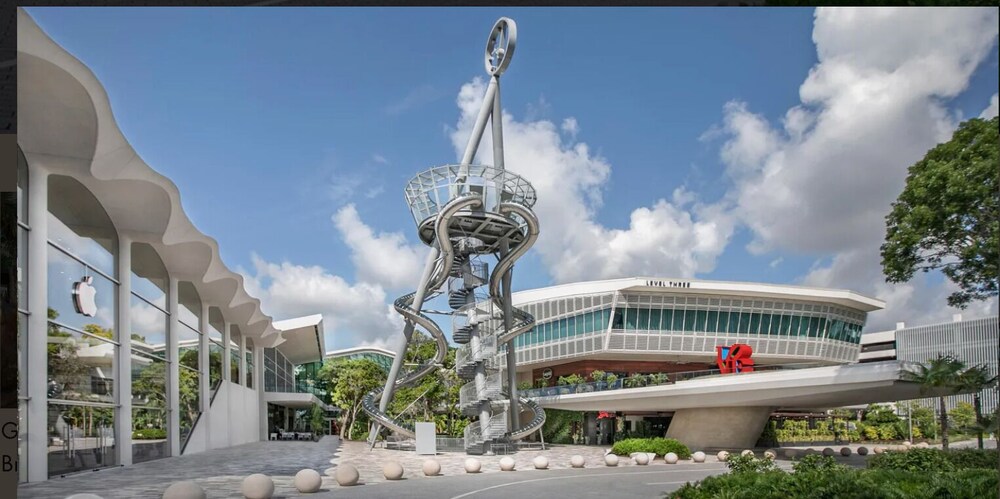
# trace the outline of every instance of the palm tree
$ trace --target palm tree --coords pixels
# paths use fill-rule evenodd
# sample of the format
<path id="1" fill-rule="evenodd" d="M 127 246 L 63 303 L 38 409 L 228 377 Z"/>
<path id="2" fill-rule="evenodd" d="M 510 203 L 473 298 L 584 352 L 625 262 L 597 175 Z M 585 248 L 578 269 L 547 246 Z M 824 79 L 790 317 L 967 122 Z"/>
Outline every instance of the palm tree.
<path id="1" fill-rule="evenodd" d="M 937 358 L 929 359 L 927 363 L 917 365 L 915 371 L 903 371 L 903 379 L 920 384 L 920 390 L 921 394 L 931 391 L 939 391 L 944 390 L 952 392 L 957 391 L 958 381 L 960 374 L 966 367 L 964 363 L 953 356 L 938 354 Z M 939 395 L 940 417 L 942 444 L 943 449 L 948 450 L 948 418 L 945 399 L 945 395 Z"/>
<path id="2" fill-rule="evenodd" d="M 984 365 L 978 365 L 969 368 L 959 373 L 956 388 L 964 392 L 973 392 L 973 402 L 976 419 L 976 427 L 978 442 L 978 448 L 983 450 L 983 433 L 986 426 L 982 412 L 981 399 L 981 392 L 994 386 L 997 382 L 998 377 L 990 374 L 989 369 Z"/>

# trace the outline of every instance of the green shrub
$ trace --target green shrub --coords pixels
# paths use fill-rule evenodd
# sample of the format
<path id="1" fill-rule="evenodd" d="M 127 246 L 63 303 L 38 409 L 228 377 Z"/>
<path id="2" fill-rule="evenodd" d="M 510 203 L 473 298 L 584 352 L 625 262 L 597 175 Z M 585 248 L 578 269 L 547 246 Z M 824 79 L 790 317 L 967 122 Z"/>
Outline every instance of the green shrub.
<path id="1" fill-rule="evenodd" d="M 134 430 L 132 434 L 132 439 L 137 440 L 165 439 L 167 437 L 165 429 L 142 429 L 138 430 Z"/>
<path id="2" fill-rule="evenodd" d="M 810 454 L 803 457 L 792 465 L 795 472 L 809 473 L 814 472 L 827 472 L 840 470 L 844 466 L 839 464 L 832 456 L 826 456 L 819 454 Z"/>
<path id="3" fill-rule="evenodd" d="M 978 449 L 961 449 L 959 450 L 942 451 L 945 456 L 957 470 L 972 469 L 995 469 L 998 465 L 998 450 Z"/>
<path id="4" fill-rule="evenodd" d="M 688 447 L 677 440 L 658 437 L 656 438 L 629 438 L 621 440 L 615 443 L 612 449 L 612 453 L 619 455 L 629 455 L 635 452 L 652 452 L 659 456 L 663 456 L 670 452 L 676 453 L 679 459 L 690 459 L 691 453 Z"/>
<path id="5" fill-rule="evenodd" d="M 731 473 L 763 473 L 771 471 L 777 471 L 778 469 L 776 465 L 772 460 L 764 458 L 763 460 L 752 455 L 731 455 L 726 462 L 727 466 Z"/>
<path id="6" fill-rule="evenodd" d="M 943 472 L 954 471 L 955 467 L 942 451 L 937 449 L 911 449 L 907 451 L 887 451 L 882 454 L 873 456 L 868 462 L 868 467 L 874 469 L 887 469 L 917 472 Z"/>

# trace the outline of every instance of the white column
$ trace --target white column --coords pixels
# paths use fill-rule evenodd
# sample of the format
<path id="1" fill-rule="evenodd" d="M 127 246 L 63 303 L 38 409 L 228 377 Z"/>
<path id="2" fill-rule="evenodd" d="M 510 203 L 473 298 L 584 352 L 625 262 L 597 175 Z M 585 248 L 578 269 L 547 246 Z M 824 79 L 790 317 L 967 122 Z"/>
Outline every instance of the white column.
<path id="1" fill-rule="evenodd" d="M 167 310 L 169 314 L 167 336 L 167 357 L 168 361 L 167 386 L 168 428 L 168 439 L 171 457 L 180 455 L 181 444 L 179 420 L 180 416 L 179 397 L 179 341 L 180 331 L 178 297 L 178 279 L 170 276 L 167 293 Z"/>
<path id="2" fill-rule="evenodd" d="M 47 394 L 47 285 L 48 281 L 47 264 L 47 189 L 48 171 L 36 165 L 29 165 L 28 204 L 28 223 L 31 229 L 28 233 L 28 248 L 27 279 L 28 287 L 27 306 L 29 311 L 27 336 L 24 340 L 26 355 L 27 382 L 26 416 L 23 422 L 25 426 L 19 430 L 26 433 L 28 482 L 45 481 L 48 475 Z"/>
<path id="3" fill-rule="evenodd" d="M 119 281 L 118 290 L 118 307 L 116 337 L 120 345 L 118 351 L 116 371 L 117 375 L 117 383 L 116 392 L 119 406 L 117 410 L 116 425 L 116 447 L 119 457 L 119 465 L 132 465 L 132 400 L 131 377 L 131 324 L 130 315 L 131 293 L 131 239 L 128 235 L 119 234 L 117 276 Z"/>
<path id="4" fill-rule="evenodd" d="M 199 421 L 204 424 L 205 430 L 203 434 L 205 439 L 205 450 L 211 449 L 211 424 L 209 411 L 210 405 L 211 389 L 209 375 L 210 370 L 209 365 L 209 317 L 208 304 L 202 301 L 201 306 L 201 311 L 199 319 L 199 330 L 202 336 L 199 338 L 200 352 L 199 366 L 200 374 L 200 394 L 199 399 L 201 407 L 201 414 Z"/>
<path id="5" fill-rule="evenodd" d="M 268 422 L 267 403 L 264 396 L 264 348 L 258 344 L 261 340 L 256 340 L 253 354 L 254 356 L 254 387 L 257 392 L 259 411 L 260 440 L 265 441 L 269 440 L 268 429 Z"/>
<path id="6" fill-rule="evenodd" d="M 223 381 L 232 381 L 231 376 L 231 331 L 232 324 L 226 320 L 224 323 L 223 339 L 222 368 L 222 377 Z"/>
<path id="7" fill-rule="evenodd" d="M 238 347 L 239 351 L 238 356 L 238 373 L 239 379 L 238 381 L 240 385 L 246 386 L 246 364 L 245 360 L 246 344 L 246 335 L 244 332 L 240 337 L 240 341 Z"/>

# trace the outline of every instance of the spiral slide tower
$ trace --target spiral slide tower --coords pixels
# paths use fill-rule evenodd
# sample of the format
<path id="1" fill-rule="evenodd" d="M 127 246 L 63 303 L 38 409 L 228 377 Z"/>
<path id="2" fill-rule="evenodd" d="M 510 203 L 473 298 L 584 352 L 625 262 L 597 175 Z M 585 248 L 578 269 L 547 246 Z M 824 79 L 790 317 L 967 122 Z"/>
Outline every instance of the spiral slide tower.
<path id="1" fill-rule="evenodd" d="M 460 390 L 460 408 L 464 414 L 480 418 L 465 429 L 465 451 L 477 454 L 491 451 L 492 443 L 517 441 L 540 429 L 545 419 L 544 411 L 535 402 L 516 396 L 515 363 L 512 339 L 534 327 L 534 317 L 511 305 L 511 276 L 514 262 L 530 249 L 538 235 L 538 222 L 532 210 L 536 199 L 533 187 L 522 177 L 504 169 L 499 79 L 511 61 L 516 41 L 516 25 L 511 19 L 501 17 L 494 26 L 487 41 L 485 63 L 490 82 L 461 163 L 435 167 L 416 175 L 407 185 L 404 193 L 422 241 L 431 248 L 418 289 L 395 300 L 395 310 L 405 318 L 406 327 L 385 387 L 366 394 L 361 407 L 375 423 L 369 439 L 373 445 L 381 426 L 406 437 L 414 438 L 413 426 L 398 422 L 385 412 L 396 388 L 411 385 L 438 368 L 446 355 L 448 343 L 443 332 L 422 310 L 425 301 L 446 292 L 452 320 L 454 342 L 460 344 L 454 364 L 458 375 L 468 381 Z M 434 359 L 400 375 L 403 357 L 416 325 L 432 337 L 438 346 Z M 493 165 L 473 164 L 488 121 L 492 124 Z M 506 362 L 498 361 L 498 347 L 506 345 Z M 521 411 L 531 413 L 529 423 L 522 425 Z M 497 258 L 492 273 L 486 261 Z"/>

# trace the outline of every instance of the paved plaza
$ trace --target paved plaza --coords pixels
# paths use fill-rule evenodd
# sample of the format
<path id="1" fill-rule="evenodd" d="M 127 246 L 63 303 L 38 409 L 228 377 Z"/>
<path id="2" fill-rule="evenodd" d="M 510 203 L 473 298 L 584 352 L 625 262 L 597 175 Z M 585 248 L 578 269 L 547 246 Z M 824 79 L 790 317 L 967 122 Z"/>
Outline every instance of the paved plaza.
<path id="1" fill-rule="evenodd" d="M 434 457 L 441 465 L 440 476 L 425 477 L 420 466 L 429 456 L 420 456 L 411 451 L 386 450 L 380 447 L 370 450 L 365 442 L 341 442 L 338 437 L 326 437 L 317 442 L 275 441 L 259 442 L 180 457 L 168 458 L 129 466 L 77 474 L 21 486 L 17 497 L 63 499 L 75 493 L 94 493 L 106 499 L 159 498 L 171 483 L 181 480 L 193 480 L 204 488 L 209 498 L 239 498 L 242 480 L 252 473 L 264 473 L 275 481 L 275 498 L 311 497 L 412 498 L 466 498 L 515 497 L 520 494 L 530 494 L 535 497 L 657 497 L 686 483 L 727 471 L 711 453 L 703 464 L 686 461 L 669 466 L 660 458 L 647 466 L 640 466 L 623 457 L 618 467 L 606 467 L 603 460 L 606 447 L 563 445 L 550 446 L 544 450 L 524 450 L 512 455 L 516 464 L 516 472 L 502 472 L 499 466 L 500 456 L 476 456 L 482 462 L 482 472 L 475 474 L 465 473 L 464 462 L 469 456 L 462 452 L 440 452 Z M 323 474 L 323 487 L 317 494 L 300 494 L 292 485 L 294 474 L 307 467 Z M 341 464 L 351 464 L 359 470 L 360 485 L 342 488 L 326 473 Z M 387 482 L 382 473 L 382 465 L 390 461 L 400 462 L 404 469 L 403 480 Z M 807 447 L 780 449 L 778 465 L 790 470 L 790 455 L 801 456 Z M 853 453 L 849 458 L 837 456 L 838 462 L 863 467 L 866 459 Z M 571 469 L 569 458 L 577 453 L 586 459 L 586 469 Z M 532 462 L 539 454 L 549 459 L 549 470 L 535 470 Z M 967 445 L 973 442 L 962 442 L 955 446 Z M 812 446 L 821 451 L 825 446 Z"/>

